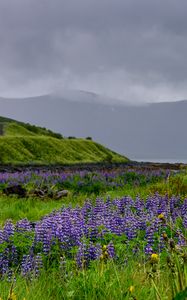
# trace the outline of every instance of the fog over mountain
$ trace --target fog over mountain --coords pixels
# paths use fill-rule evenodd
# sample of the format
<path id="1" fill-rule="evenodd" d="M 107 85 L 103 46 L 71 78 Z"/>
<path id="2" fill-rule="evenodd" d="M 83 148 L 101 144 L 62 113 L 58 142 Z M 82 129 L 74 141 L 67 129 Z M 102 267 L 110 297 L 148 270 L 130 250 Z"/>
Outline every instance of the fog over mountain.
<path id="1" fill-rule="evenodd" d="M 187 47 L 187 0 L 46 0 L 0 0 L 0 97 L 18 99 L 0 99 L 0 114 L 17 119 L 47 127 L 60 132 L 66 136 L 91 136 L 96 140 L 132 158 L 148 158 L 187 159 L 186 119 L 187 111 L 187 102 L 179 99 L 187 99 L 187 61 L 186 57 Z"/>
<path id="2" fill-rule="evenodd" d="M 169 102 L 158 103 L 132 106 L 128 104 L 123 104 L 119 101 L 113 101 L 93 93 L 75 91 L 67 91 L 63 93 L 58 93 L 31 98 L 13 99 L 0 98 L 0 115 L 31 123 L 52 129 L 63 134 L 65 136 L 74 136 L 81 137 L 92 136 L 94 140 L 100 142 L 122 154 L 126 155 L 132 159 L 146 158 L 151 160 L 156 158 L 179 159 L 187 159 L 187 140 L 186 136 L 187 120 L 187 101 Z"/>
<path id="3" fill-rule="evenodd" d="M 48 94 L 60 87 L 70 89 L 91 91 L 109 97 L 132 103 L 168 101 L 174 101 L 187 98 L 187 62 L 186 58 L 187 44 L 187 20 L 186 16 L 187 6 L 187 0 L 70 0 L 0 0 L 0 96 L 7 97 L 22 97 L 35 96 L 39 94 Z"/>

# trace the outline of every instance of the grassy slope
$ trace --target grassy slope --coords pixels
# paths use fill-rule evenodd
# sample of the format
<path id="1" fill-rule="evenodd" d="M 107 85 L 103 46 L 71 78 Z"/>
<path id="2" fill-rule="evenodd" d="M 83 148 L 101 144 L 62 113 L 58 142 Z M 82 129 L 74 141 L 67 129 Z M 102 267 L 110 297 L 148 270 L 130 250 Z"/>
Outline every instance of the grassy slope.
<path id="1" fill-rule="evenodd" d="M 81 139 L 66 139 L 53 137 L 54 133 L 43 128 L 36 127 L 30 128 L 27 124 L 16 122 L 10 122 L 4 119 L 4 136 L 0 136 L 0 163 L 20 163 L 24 164 L 33 163 L 43 164 L 66 163 L 78 163 L 82 162 L 86 163 L 93 162 L 101 162 L 109 160 L 113 162 L 123 162 L 128 159 L 110 150 L 99 144 L 89 140 Z M 0 120 L 2 122 L 2 117 Z"/>

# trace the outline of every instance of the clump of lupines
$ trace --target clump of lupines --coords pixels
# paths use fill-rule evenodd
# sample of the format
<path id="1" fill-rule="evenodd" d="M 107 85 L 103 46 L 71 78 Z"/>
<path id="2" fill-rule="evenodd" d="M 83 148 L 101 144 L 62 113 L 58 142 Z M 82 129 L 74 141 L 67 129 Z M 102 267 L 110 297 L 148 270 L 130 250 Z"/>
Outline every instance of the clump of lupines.
<path id="1" fill-rule="evenodd" d="M 35 224 L 34 229 L 29 221 L 25 219 L 18 222 L 14 225 L 9 219 L 0 232 L 0 273 L 1 277 L 10 274 L 13 270 L 18 269 L 25 276 L 38 275 L 41 267 L 60 266 L 62 257 L 64 260 L 69 259 L 76 261 L 78 268 L 88 267 L 93 260 L 108 259 L 112 258 L 117 261 L 120 260 L 120 253 L 117 248 L 121 244 L 120 248 L 124 254 L 129 248 L 132 253 L 138 253 L 140 249 L 144 249 L 144 254 L 149 257 L 155 253 L 161 253 L 164 249 L 166 240 L 170 239 L 170 247 L 172 247 L 171 236 L 174 244 L 180 247 L 186 246 L 186 220 L 187 200 L 182 202 L 180 198 L 174 196 L 170 199 L 166 196 L 161 196 L 157 194 L 149 197 L 145 200 L 138 197 L 134 200 L 130 197 L 124 197 L 120 199 L 106 200 L 99 198 L 93 204 L 88 199 L 82 207 L 77 206 L 76 208 L 68 207 L 51 213 Z"/>

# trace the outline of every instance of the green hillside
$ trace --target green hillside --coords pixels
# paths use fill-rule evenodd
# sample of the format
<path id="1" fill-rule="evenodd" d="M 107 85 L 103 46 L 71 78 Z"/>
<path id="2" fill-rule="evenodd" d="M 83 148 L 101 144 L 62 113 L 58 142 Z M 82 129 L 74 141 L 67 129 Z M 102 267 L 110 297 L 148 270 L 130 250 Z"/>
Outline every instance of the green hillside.
<path id="1" fill-rule="evenodd" d="M 41 127 L 33 125 L 32 125 L 28 123 L 19 122 L 14 120 L 2 117 L 0 117 L 0 126 L 3 127 L 4 135 L 13 136 L 42 136 L 48 136 L 58 138 L 63 138 L 61 134 L 57 133 L 55 133 L 52 131 L 48 129 Z"/>
<path id="2" fill-rule="evenodd" d="M 0 163 L 5 164 L 11 163 L 22 164 L 51 164 L 86 163 L 109 162 L 124 162 L 128 160 L 127 158 L 116 153 L 91 140 L 83 139 L 74 139 L 63 138 L 62 135 L 55 133 L 50 130 L 32 125 L 1 117 L 0 118 Z"/>

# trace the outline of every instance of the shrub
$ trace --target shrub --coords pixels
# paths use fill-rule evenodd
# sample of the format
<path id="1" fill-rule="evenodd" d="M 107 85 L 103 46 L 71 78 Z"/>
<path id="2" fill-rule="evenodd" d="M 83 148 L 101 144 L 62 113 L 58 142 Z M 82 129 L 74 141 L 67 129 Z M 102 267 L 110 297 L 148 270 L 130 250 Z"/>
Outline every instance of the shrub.
<path id="1" fill-rule="evenodd" d="M 113 157 L 111 153 L 108 153 L 105 158 L 105 161 L 108 163 L 112 163 L 112 161 Z"/>

